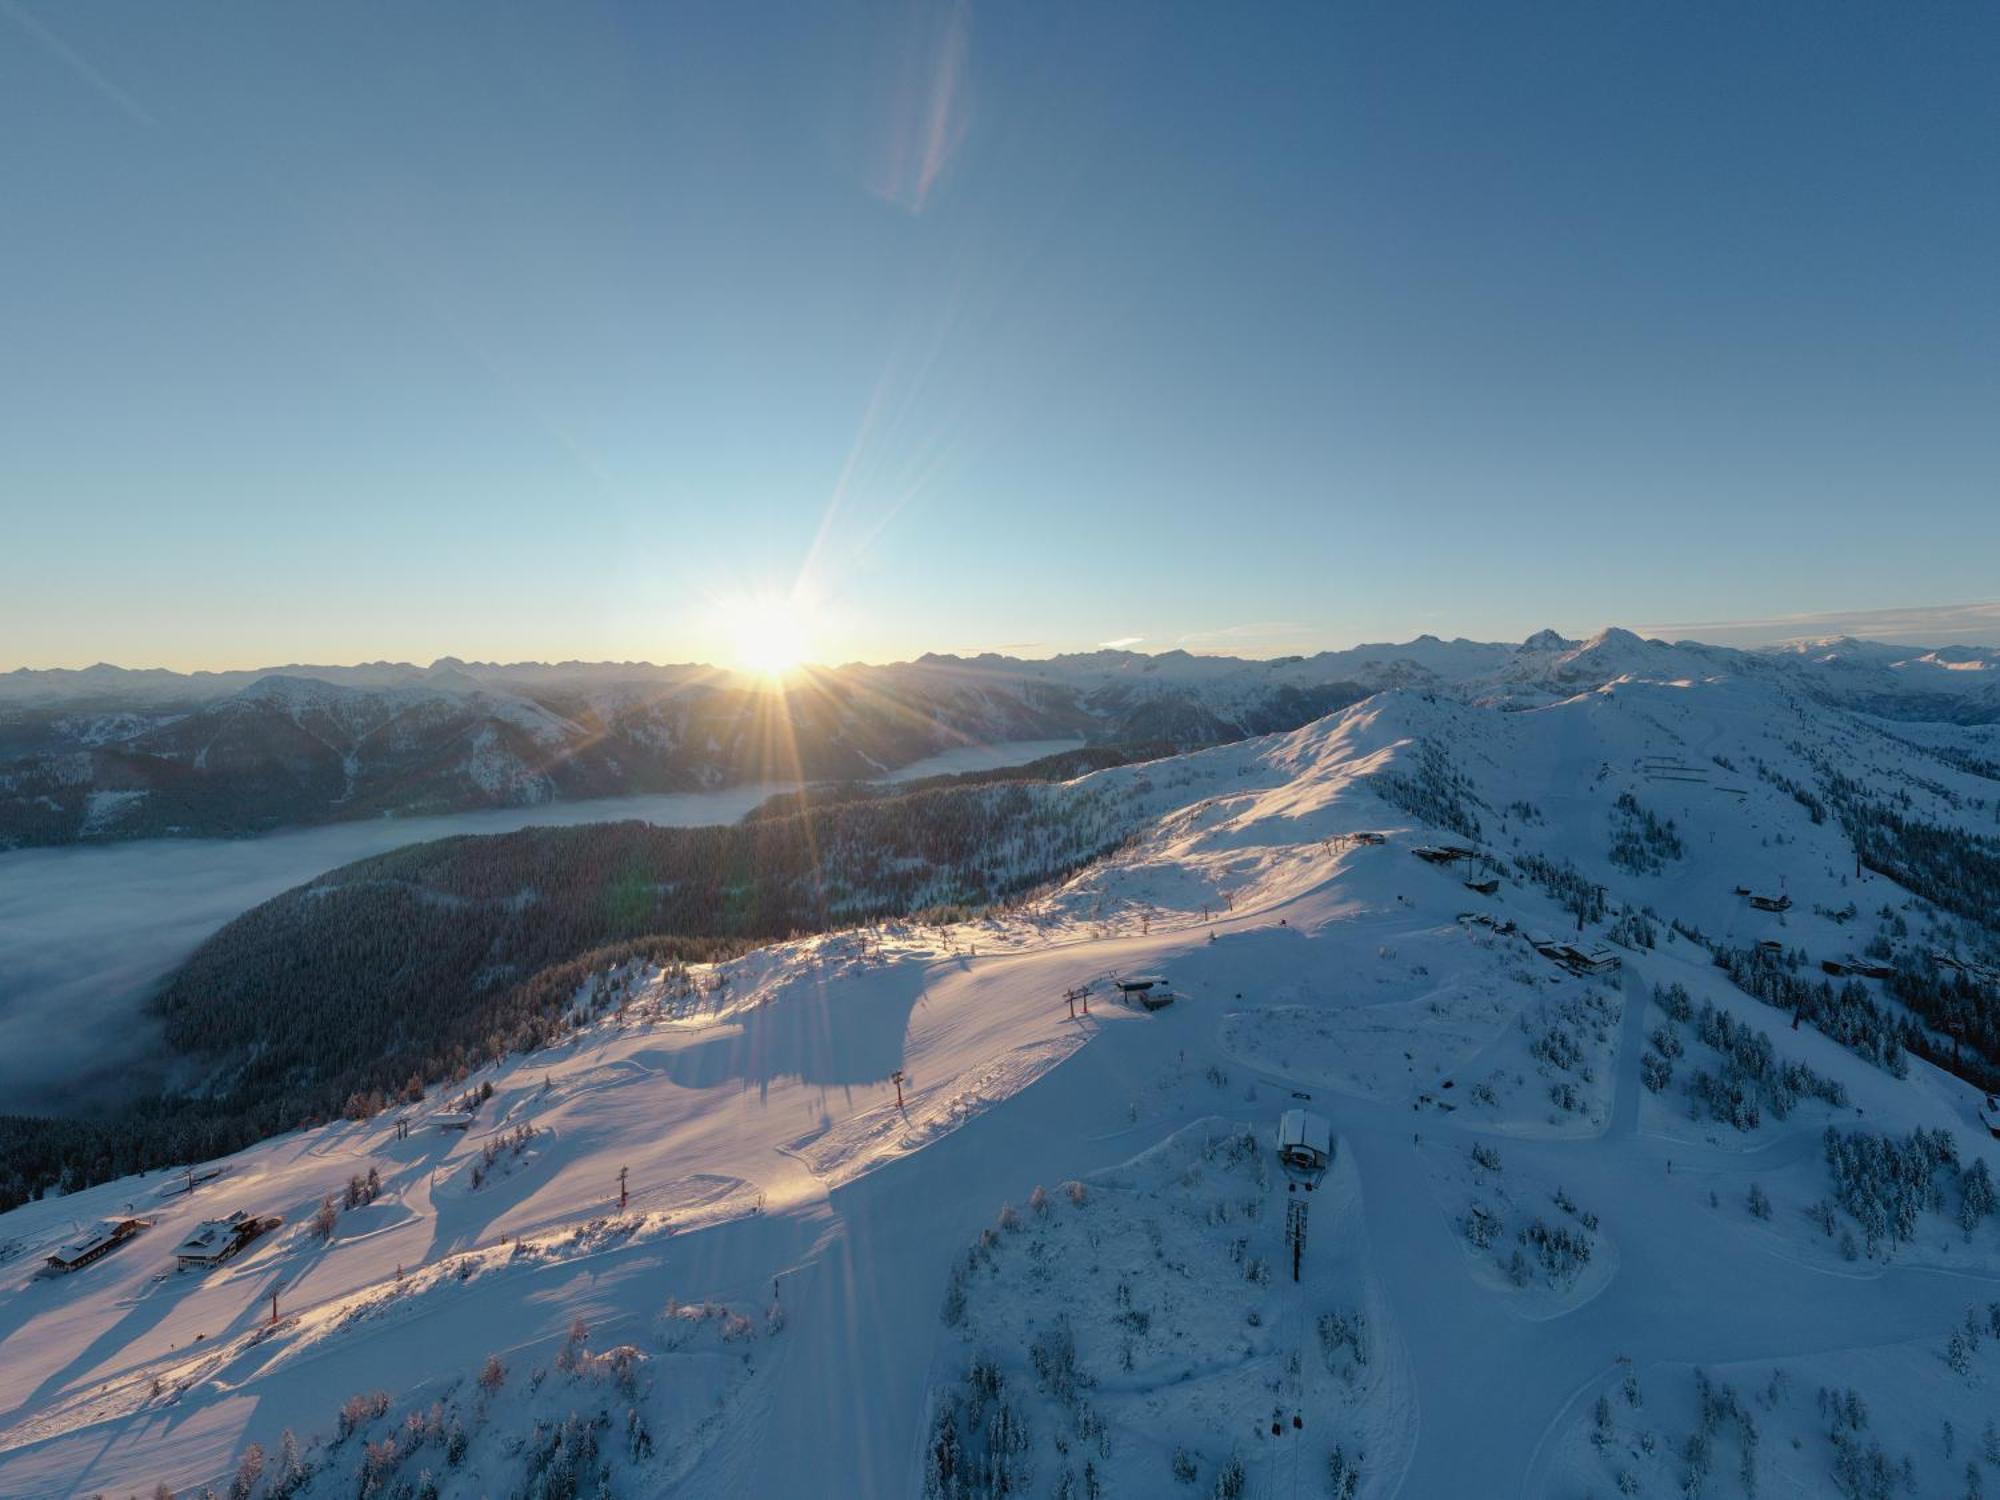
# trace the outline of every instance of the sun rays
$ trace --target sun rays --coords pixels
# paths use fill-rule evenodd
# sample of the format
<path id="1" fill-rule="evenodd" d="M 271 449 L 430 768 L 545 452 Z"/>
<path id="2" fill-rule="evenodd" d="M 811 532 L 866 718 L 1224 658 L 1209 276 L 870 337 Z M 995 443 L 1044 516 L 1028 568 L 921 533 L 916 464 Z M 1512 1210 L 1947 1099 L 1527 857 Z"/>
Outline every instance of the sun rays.
<path id="1" fill-rule="evenodd" d="M 796 592 L 789 595 L 758 595 L 722 605 L 723 628 L 728 640 L 733 664 L 740 671 L 756 674 L 780 684 L 811 660 L 816 647 L 814 612 Z"/>

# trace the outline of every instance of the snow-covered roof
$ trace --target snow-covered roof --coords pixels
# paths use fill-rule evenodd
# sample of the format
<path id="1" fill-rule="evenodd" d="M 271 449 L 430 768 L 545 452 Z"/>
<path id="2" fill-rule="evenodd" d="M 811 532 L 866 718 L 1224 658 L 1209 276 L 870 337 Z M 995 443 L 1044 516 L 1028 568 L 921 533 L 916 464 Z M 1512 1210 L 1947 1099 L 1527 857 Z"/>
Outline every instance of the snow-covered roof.
<path id="1" fill-rule="evenodd" d="M 110 1218 L 102 1221 L 77 1237 L 60 1245 L 51 1255 L 51 1260 L 72 1261 L 84 1258 L 116 1241 L 131 1231 L 132 1226 L 142 1225 L 144 1221 L 126 1218 Z"/>
<path id="2" fill-rule="evenodd" d="M 116 1232 L 116 1225 L 105 1224 L 87 1232 L 77 1238 L 67 1242 L 58 1247 L 55 1254 L 66 1259 L 75 1258 L 88 1253 L 112 1239 Z"/>
<path id="3" fill-rule="evenodd" d="M 1296 1145 L 1325 1156 L 1331 1155 L 1331 1134 L 1330 1125 L 1326 1118 L 1316 1113 L 1300 1109 L 1293 1109 L 1282 1112 L 1277 1133 L 1280 1152 Z"/>
<path id="4" fill-rule="evenodd" d="M 205 1220 L 176 1248 L 176 1254 L 185 1257 L 203 1256 L 222 1250 L 234 1240 L 248 1221 L 248 1215 L 239 1209 L 224 1218 Z"/>

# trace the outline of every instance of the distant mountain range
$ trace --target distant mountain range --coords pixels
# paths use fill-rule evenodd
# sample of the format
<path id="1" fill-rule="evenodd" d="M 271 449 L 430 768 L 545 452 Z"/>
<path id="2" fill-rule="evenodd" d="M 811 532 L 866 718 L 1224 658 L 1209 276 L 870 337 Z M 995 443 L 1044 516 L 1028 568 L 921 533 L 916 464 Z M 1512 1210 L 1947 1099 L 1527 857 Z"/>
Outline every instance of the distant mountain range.
<path id="1" fill-rule="evenodd" d="M 0 674 L 0 848 L 172 835 L 231 836 L 351 818 L 437 813 L 590 797 L 706 789 L 764 780 L 830 780 L 874 777 L 962 744 L 1056 738 L 1189 749 L 1297 727 L 1388 687 L 1420 688 L 1495 706 L 1530 707 L 1618 681 L 1752 676 L 1780 681 L 1813 698 L 1892 719 L 2000 723 L 2000 649 L 1926 650 L 1843 638 L 1757 651 L 1651 640 L 1614 628 L 1582 642 L 1546 630 L 1517 645 L 1434 638 L 1271 660 L 1101 650 L 1040 660 L 929 655 L 907 663 L 811 669 L 778 694 L 758 678 L 702 666 L 635 663 L 392 663 L 189 674 L 112 667 Z"/>

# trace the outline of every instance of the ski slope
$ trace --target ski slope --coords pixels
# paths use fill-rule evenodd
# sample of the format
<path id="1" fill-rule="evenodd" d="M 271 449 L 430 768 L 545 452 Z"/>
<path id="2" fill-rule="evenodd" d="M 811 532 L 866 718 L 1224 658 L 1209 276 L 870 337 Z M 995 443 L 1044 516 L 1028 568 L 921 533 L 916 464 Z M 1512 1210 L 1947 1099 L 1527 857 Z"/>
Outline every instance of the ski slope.
<path id="1" fill-rule="evenodd" d="M 377 1118 L 298 1131 L 239 1154 L 191 1195 L 159 1196 L 166 1176 L 123 1180 L 0 1215 L 0 1494 L 28 1497 L 228 1487 L 248 1444 L 262 1445 L 268 1494 L 286 1429 L 311 1470 L 294 1492 L 488 1494 L 533 1493 L 584 1448 L 618 1495 L 922 1495 L 938 1429 L 977 1363 L 1001 1383 L 1028 1494 L 1206 1495 L 1240 1467 L 1246 1495 L 1329 1494 L 1337 1446 L 1361 1496 L 1515 1495 L 1678 1493 L 1701 1416 L 1693 1371 L 1730 1384 L 1763 1424 L 1750 1461 L 1764 1495 L 1834 1493 L 1819 1385 L 1863 1390 L 1876 1440 L 1926 1495 L 1960 1495 L 2000 1378 L 2000 1327 L 1951 1369 L 1950 1332 L 2000 1298 L 2000 1219 L 1963 1234 L 1947 1213 L 1925 1213 L 1916 1237 L 1849 1260 L 1807 1213 L 1826 1194 L 1825 1127 L 1947 1131 L 1965 1165 L 1995 1154 L 1970 1087 L 1914 1058 L 1900 1079 L 1734 988 L 1669 917 L 1740 945 L 1773 936 L 1817 959 L 1859 949 L 1867 924 L 1822 913 L 1910 903 L 1754 763 L 1801 780 L 1815 746 L 1946 820 L 1990 820 L 1994 783 L 1930 759 L 1876 725 L 1751 680 L 1625 676 L 1522 712 L 1394 691 L 1292 733 L 1096 775 L 1137 830 L 1129 848 L 1016 907 L 946 929 L 899 924 L 790 942 L 704 972 L 692 997 L 640 969 L 600 978 L 576 1035 Z M 1679 1089 L 1649 1090 L 1640 1074 L 1667 984 L 1747 1024 L 1843 1092 L 1745 1131 L 1691 1116 Z M 1528 945 L 1529 932 L 1575 935 L 1576 919 L 1501 860 L 1527 851 L 1566 862 L 1622 903 L 1654 909 L 1660 936 L 1606 979 L 1568 975 Z M 1427 746 L 1459 775 L 1502 885 L 1489 897 L 1409 851 L 1455 837 L 1408 810 Z M 1335 1164 L 1312 1194 L 1292 1190 L 1268 1149 L 1275 1116 L 1302 1094 L 1334 1123 Z M 215 1272 L 174 1273 L 170 1251 L 201 1219 L 241 1207 L 286 1223 Z M 1608 859 L 1622 792 L 1677 828 L 1682 854 L 1641 875 Z M 80 1223 L 129 1210 L 155 1222 L 131 1243 L 68 1277 L 32 1271 Z M 1586 1261 L 1508 1269 L 1535 1222 L 1588 1245 Z M 1740 1418 L 1716 1426 L 1710 1494 L 1742 1493 Z M 1163 972 L 1180 998 L 1157 1013 L 1120 1004 L 1109 978 Z M 373 1167 L 382 1191 L 314 1236 L 315 1207 Z M 429 1116 L 490 1083 L 469 1131 L 440 1131 Z M 1287 1202 L 1310 1205 L 1300 1281 L 1291 1281 Z M 1735 888 L 1784 890 L 1790 910 L 1756 913 Z M 1484 1248 L 1465 1229 L 1475 1204 L 1500 1227 Z M 1774 1205 L 1767 1219 L 1743 1208 L 1753 1182 Z M 1685 1070 L 1711 1054 L 1684 1026 Z"/>

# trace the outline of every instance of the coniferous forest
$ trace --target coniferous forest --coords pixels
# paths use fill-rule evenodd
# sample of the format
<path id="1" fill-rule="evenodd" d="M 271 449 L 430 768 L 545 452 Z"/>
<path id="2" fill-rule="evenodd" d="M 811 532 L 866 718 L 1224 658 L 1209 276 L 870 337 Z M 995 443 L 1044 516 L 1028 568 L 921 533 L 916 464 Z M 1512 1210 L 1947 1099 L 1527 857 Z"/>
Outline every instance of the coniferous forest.
<path id="1" fill-rule="evenodd" d="M 893 916 L 965 913 L 1071 871 L 1118 846 L 1130 832 L 1122 805 L 1088 788 L 978 775 L 904 788 L 837 787 L 772 800 L 738 825 L 680 828 L 633 822 L 536 829 L 423 843 L 343 867 L 254 908 L 219 931 L 172 977 L 157 1002 L 170 1048 L 202 1081 L 183 1093 L 141 1101 L 99 1121 L 0 1116 L 0 1209 L 61 1183 L 66 1188 L 227 1152 L 279 1131 L 370 1108 L 557 1035 L 577 986 L 592 968 L 638 956 L 662 963 L 717 961 L 768 941 Z M 1078 770 L 1061 757 L 1028 773 L 1055 776 Z"/>

